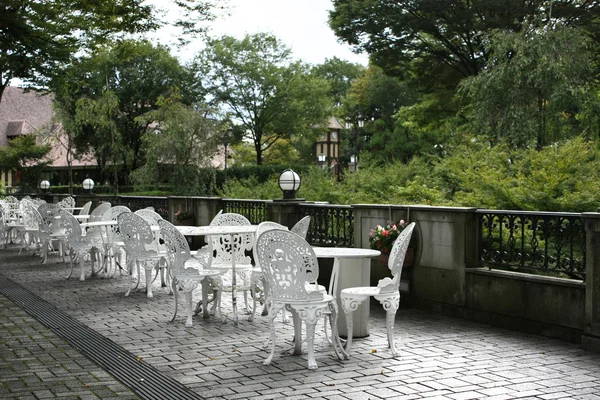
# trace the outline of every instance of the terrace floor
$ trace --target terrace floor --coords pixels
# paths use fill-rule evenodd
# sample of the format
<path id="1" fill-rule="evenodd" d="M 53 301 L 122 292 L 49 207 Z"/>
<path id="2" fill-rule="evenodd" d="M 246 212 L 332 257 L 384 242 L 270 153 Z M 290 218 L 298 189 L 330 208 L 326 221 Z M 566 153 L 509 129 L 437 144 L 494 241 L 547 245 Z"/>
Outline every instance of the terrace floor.
<path id="1" fill-rule="evenodd" d="M 355 340 L 350 360 L 337 360 L 320 329 L 316 340 L 318 371 L 306 369 L 306 357 L 278 353 L 270 367 L 261 363 L 268 353 L 264 346 L 269 333 L 266 317 L 259 316 L 251 323 L 242 313 L 239 327 L 218 320 L 196 317 L 192 328 L 184 327 L 185 313 L 181 306 L 176 322 L 170 323 L 174 298 L 154 282 L 154 299 L 147 299 L 141 290 L 125 298 L 127 277 L 110 278 L 92 277 L 81 283 L 77 278 L 65 279 L 69 268 L 57 255 L 51 255 L 46 266 L 29 252 L 18 255 L 18 247 L 11 245 L 0 251 L 0 398 L 125 399 L 145 398 L 274 399 L 456 399 L 600 399 L 600 355 L 582 350 L 578 345 L 447 317 L 414 309 L 402 308 L 398 311 L 395 330 L 402 356 L 394 360 L 386 347 L 384 316 L 380 306 L 371 304 L 371 337 Z M 282 352 L 291 348 L 292 326 L 279 324 L 289 331 L 277 344 Z"/>

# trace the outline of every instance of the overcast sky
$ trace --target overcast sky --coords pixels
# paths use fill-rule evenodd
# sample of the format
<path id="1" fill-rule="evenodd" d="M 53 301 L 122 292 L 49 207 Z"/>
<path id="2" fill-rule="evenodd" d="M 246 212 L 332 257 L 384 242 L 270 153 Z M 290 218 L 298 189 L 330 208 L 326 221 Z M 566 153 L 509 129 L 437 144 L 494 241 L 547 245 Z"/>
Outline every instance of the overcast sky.
<path id="1" fill-rule="evenodd" d="M 349 45 L 339 43 L 328 25 L 328 12 L 332 7 L 330 0 L 229 0 L 230 10 L 231 15 L 222 17 L 211 24 L 213 36 L 230 35 L 241 38 L 248 33 L 266 32 L 274 35 L 292 49 L 294 58 L 313 64 L 319 64 L 324 62 L 326 58 L 336 57 L 348 61 L 367 65 L 368 59 L 366 55 L 358 55 L 352 52 Z M 178 55 L 183 61 L 187 61 L 204 45 L 200 42 L 196 42 Z M 170 35 L 164 31 L 153 38 L 168 45 Z M 168 8 L 169 0 L 147 0 L 158 7 Z"/>

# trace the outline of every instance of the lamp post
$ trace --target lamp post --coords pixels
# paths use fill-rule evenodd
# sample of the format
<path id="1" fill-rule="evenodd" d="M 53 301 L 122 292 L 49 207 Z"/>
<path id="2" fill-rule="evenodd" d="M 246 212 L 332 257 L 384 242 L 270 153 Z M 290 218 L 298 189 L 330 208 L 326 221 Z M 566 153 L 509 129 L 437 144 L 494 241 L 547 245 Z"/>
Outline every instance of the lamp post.
<path id="1" fill-rule="evenodd" d="M 352 136 L 352 148 L 354 153 L 351 157 L 351 163 L 353 163 L 354 167 L 352 172 L 356 172 L 358 169 L 359 157 L 358 140 L 359 130 L 362 130 L 364 126 L 364 121 L 363 117 L 359 114 L 356 118 L 355 124 L 352 122 L 352 118 L 348 117 L 345 120 L 345 127 L 349 132 L 353 127 Z"/>
<path id="2" fill-rule="evenodd" d="M 46 192 L 49 188 L 51 186 L 49 181 L 48 180 L 45 180 L 41 181 L 39 187 L 43 190 L 41 191 Z"/>
<path id="3" fill-rule="evenodd" d="M 82 182 L 83 189 L 89 191 L 90 195 L 92 192 L 93 187 L 94 189 L 95 184 L 93 180 L 89 178 L 87 178 Z"/>
<path id="4" fill-rule="evenodd" d="M 296 200 L 296 193 L 300 186 L 301 182 L 299 175 L 291 169 L 287 169 L 281 173 L 278 181 L 280 189 L 283 191 L 283 200 Z"/>
<path id="5" fill-rule="evenodd" d="M 233 135 L 233 130 L 232 128 L 228 128 L 225 133 L 224 138 L 224 143 L 223 141 L 224 147 L 224 183 L 227 183 L 227 173 L 228 163 L 227 165 L 228 157 L 228 145 Z"/>

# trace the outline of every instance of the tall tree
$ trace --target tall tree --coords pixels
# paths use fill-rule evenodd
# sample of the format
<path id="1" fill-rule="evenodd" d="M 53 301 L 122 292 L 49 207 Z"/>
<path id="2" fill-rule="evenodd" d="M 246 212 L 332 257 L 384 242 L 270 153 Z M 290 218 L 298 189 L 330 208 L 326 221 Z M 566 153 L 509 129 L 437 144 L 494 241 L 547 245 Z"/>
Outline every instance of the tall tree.
<path id="1" fill-rule="evenodd" d="M 365 69 L 365 67 L 361 65 L 342 60 L 337 57 L 334 57 L 330 59 L 326 59 L 324 63 L 316 65 L 312 68 L 312 72 L 317 76 L 322 78 L 328 81 L 330 85 L 329 95 L 333 98 L 334 104 L 338 106 L 341 105 L 343 98 L 350 89 L 353 81 L 363 73 Z"/>
<path id="2" fill-rule="evenodd" d="M 327 95 L 329 87 L 326 81 L 310 75 L 308 66 L 301 63 L 292 61 L 289 49 L 273 36 L 266 34 L 253 34 L 240 40 L 227 36 L 209 41 L 205 50 L 200 53 L 197 59 L 198 76 L 215 103 L 221 105 L 242 126 L 246 136 L 254 145 L 257 164 L 262 164 L 264 153 L 280 140 L 303 136 L 311 136 L 311 132 L 318 125 L 324 126 L 331 102 Z"/>
<path id="3" fill-rule="evenodd" d="M 425 88 L 435 84 L 445 84 L 454 87 L 462 78 L 479 74 L 489 55 L 485 42 L 485 34 L 494 29 L 503 29 L 516 32 L 521 29 L 522 23 L 532 21 L 542 15 L 543 22 L 562 23 L 572 26 L 580 26 L 594 34 L 599 31 L 600 2 L 588 0 L 478 0 L 473 1 L 455 0 L 333 0 L 334 7 L 330 14 L 330 25 L 339 38 L 370 54 L 372 62 L 380 66 L 389 74 L 408 77 L 414 75 Z"/>
<path id="4" fill-rule="evenodd" d="M 176 92 L 170 97 L 160 97 L 157 103 L 159 108 L 139 117 L 145 124 L 153 124 L 152 129 L 146 131 L 142 137 L 145 157 L 145 164 L 133 172 L 133 181 L 139 186 L 159 184 L 164 170 L 168 172 L 166 179 L 172 184 L 174 195 L 211 195 L 213 187 L 206 187 L 211 180 L 204 180 L 202 174 L 202 168 L 211 167 L 211 161 L 217 150 L 223 136 L 223 128 L 215 117 L 217 111 L 203 104 L 187 106 L 180 102 Z"/>
<path id="5" fill-rule="evenodd" d="M 471 123 L 475 134 L 483 135 L 492 142 L 503 138 L 516 147 L 541 147 L 565 138 L 577 135 L 584 129 L 577 115 L 588 101 L 598 104 L 596 91 L 590 90 L 595 81 L 592 71 L 590 41 L 584 33 L 577 29 L 560 26 L 554 29 L 541 29 L 533 25 L 527 25 L 520 33 L 499 31 L 491 36 L 486 47 L 491 56 L 487 68 L 478 75 L 464 80 L 459 87 L 459 92 L 468 103 L 462 110 Z"/>
<path id="6" fill-rule="evenodd" d="M 117 34 L 142 33 L 153 30 L 162 25 L 154 9 L 143 0 L 2 0 L 0 4 L 0 100 L 4 89 L 14 77 L 39 84 L 45 84 L 47 80 L 59 73 L 62 66 L 70 63 L 75 54 L 92 50 L 99 44 L 105 43 Z M 213 8 L 220 7 L 216 0 L 172 0 L 182 11 L 173 23 L 183 29 L 185 33 L 195 34 L 199 28 L 198 21 L 214 18 Z"/>
<path id="7" fill-rule="evenodd" d="M 180 65 L 178 60 L 170 54 L 166 48 L 153 45 L 146 41 L 123 41 L 95 52 L 92 56 L 80 59 L 71 66 L 61 78 L 53 81 L 53 87 L 59 107 L 78 121 L 78 130 L 76 134 L 76 145 L 80 153 L 92 152 L 96 157 L 99 165 L 104 167 L 107 174 L 112 169 L 110 176 L 116 186 L 114 170 L 119 164 L 119 171 L 134 170 L 142 160 L 140 152 L 142 134 L 148 129 L 149 122 L 136 118 L 158 107 L 156 103 L 160 96 L 165 96 L 181 87 L 182 102 L 189 104 L 197 98 L 192 72 Z M 122 173 L 121 180 L 127 179 Z"/>
<path id="8" fill-rule="evenodd" d="M 37 187 L 37 183 L 41 174 L 52 162 L 47 156 L 50 151 L 50 145 L 38 145 L 36 141 L 36 134 L 27 134 L 29 135 L 20 136 L 10 141 L 6 147 L 0 147 L 0 170 L 13 170 L 17 172 L 19 179 L 35 190 Z"/>

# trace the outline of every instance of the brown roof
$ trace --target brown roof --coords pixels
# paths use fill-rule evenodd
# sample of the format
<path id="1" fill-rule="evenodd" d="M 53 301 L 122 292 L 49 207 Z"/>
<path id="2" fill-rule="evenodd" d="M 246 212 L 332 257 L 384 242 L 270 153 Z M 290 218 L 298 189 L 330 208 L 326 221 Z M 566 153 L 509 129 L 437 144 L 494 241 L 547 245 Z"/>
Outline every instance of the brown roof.
<path id="1" fill-rule="evenodd" d="M 0 105 L 0 146 L 6 146 L 10 137 L 44 131 L 44 135 L 37 138 L 40 143 L 50 143 L 52 147 L 49 158 L 53 160 L 52 167 L 66 167 L 66 151 L 57 138 L 61 137 L 61 126 L 53 121 L 53 102 L 52 95 L 46 95 L 34 90 L 27 90 L 9 85 L 4 91 Z M 96 165 L 95 160 L 90 155 L 86 155 L 80 160 L 74 160 L 73 166 L 85 166 Z"/>

